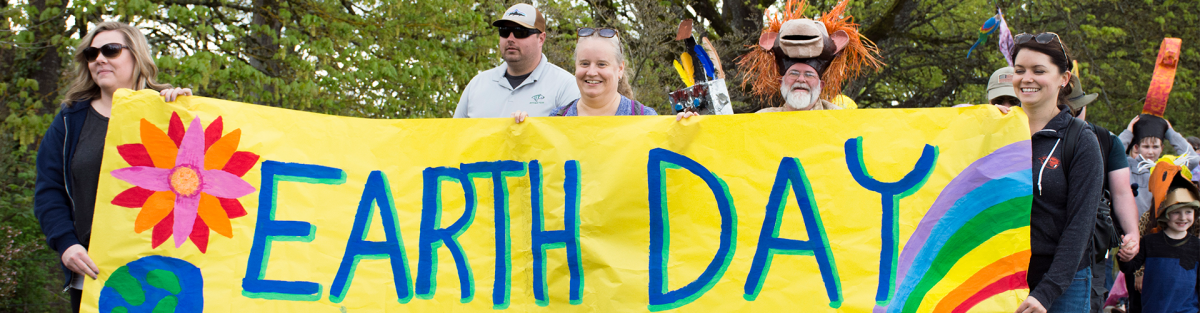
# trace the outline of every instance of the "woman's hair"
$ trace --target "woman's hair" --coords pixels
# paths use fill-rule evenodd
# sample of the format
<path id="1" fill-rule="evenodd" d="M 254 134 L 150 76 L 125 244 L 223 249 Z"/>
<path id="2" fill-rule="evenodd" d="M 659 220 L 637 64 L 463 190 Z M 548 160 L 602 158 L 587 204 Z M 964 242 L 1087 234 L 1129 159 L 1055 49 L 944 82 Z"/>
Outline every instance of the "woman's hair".
<path id="1" fill-rule="evenodd" d="M 614 57 L 621 66 L 625 66 L 620 78 L 618 82 L 617 91 L 620 94 L 631 100 L 635 100 L 636 94 L 629 82 L 628 68 L 625 54 L 624 53 L 620 42 L 618 36 L 616 36 L 609 38 L 602 37 L 597 34 L 585 37 L 580 37 L 576 46 L 576 58 L 578 58 L 578 42 L 582 42 L 586 40 L 599 40 L 611 44 L 615 53 Z"/>
<path id="2" fill-rule="evenodd" d="M 1195 136 L 1190 136 L 1186 138 L 1186 140 L 1189 144 L 1191 146 L 1192 150 L 1200 150 L 1200 138 L 1199 138 Z"/>
<path id="3" fill-rule="evenodd" d="M 1072 68 L 1072 60 L 1066 46 L 1061 42 L 1061 38 L 1057 35 L 1048 43 L 1042 44 L 1032 38 L 1025 42 L 1014 45 L 1011 53 L 1014 61 L 1021 50 L 1029 50 L 1048 55 L 1052 63 L 1059 68 L 1059 74 L 1069 72 Z M 1058 105 L 1067 105 L 1069 108 L 1069 98 L 1072 88 L 1078 88 L 1069 83 L 1066 87 L 1062 87 L 1058 93 L 1057 102 Z M 1017 86 L 1016 81 L 1013 86 Z"/>
<path id="4" fill-rule="evenodd" d="M 94 99 L 100 96 L 101 90 L 91 76 L 87 61 L 83 54 L 84 49 L 90 47 L 96 34 L 106 31 L 118 31 L 122 33 L 134 61 L 133 75 L 135 80 L 134 90 L 149 88 L 156 90 L 161 90 L 171 88 L 170 84 L 160 83 L 156 81 L 158 69 L 151 55 L 147 41 L 143 34 L 138 29 L 123 23 L 110 21 L 100 23 L 81 40 L 74 54 L 74 78 L 66 94 L 66 102 L 68 106 L 75 102 Z"/>

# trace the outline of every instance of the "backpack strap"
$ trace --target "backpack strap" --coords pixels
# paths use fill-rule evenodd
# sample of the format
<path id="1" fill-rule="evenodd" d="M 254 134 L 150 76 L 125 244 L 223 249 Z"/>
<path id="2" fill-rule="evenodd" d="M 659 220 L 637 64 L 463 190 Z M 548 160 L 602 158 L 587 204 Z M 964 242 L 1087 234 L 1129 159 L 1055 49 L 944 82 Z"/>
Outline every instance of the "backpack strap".
<path id="1" fill-rule="evenodd" d="M 631 114 L 637 116 L 644 115 L 644 106 L 635 100 L 630 99 L 631 103 Z"/>
<path id="2" fill-rule="evenodd" d="M 1068 127 L 1062 138 L 1062 144 L 1064 148 L 1060 162 L 1062 164 L 1064 171 L 1064 175 L 1067 179 L 1067 183 L 1069 186 L 1070 161 L 1073 157 L 1075 148 L 1079 134 L 1086 123 L 1081 121 L 1076 118 L 1070 118 Z"/>
<path id="3" fill-rule="evenodd" d="M 1096 137 L 1101 150 L 1101 156 L 1104 167 L 1107 168 L 1110 153 L 1113 146 L 1110 131 L 1098 125 L 1091 123 L 1087 123 L 1090 127 Z M 1103 185 L 1104 190 L 1108 190 L 1108 180 L 1104 178 Z"/>

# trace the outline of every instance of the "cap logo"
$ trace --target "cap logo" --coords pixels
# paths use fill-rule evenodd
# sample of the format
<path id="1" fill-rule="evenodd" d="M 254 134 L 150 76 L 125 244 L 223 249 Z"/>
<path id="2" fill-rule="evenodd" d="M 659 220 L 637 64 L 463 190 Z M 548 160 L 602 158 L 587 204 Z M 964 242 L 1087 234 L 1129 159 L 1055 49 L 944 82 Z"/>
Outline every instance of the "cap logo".
<path id="1" fill-rule="evenodd" d="M 521 16 L 523 17 L 527 15 L 523 13 L 516 9 L 513 10 L 513 11 L 507 14 L 507 16 Z"/>
<path id="2" fill-rule="evenodd" d="M 1012 75 L 1008 74 L 1003 74 L 999 76 L 999 83 L 1011 83 L 1012 81 Z"/>

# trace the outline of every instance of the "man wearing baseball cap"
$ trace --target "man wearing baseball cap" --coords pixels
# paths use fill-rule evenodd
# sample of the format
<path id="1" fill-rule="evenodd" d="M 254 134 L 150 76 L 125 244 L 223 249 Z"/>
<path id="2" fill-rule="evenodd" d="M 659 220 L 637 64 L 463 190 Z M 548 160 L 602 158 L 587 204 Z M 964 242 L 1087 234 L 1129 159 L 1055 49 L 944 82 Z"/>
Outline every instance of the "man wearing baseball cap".
<path id="1" fill-rule="evenodd" d="M 505 62 L 474 77 L 464 89 L 454 114 L 454 118 L 485 118 L 508 117 L 516 111 L 528 112 L 529 116 L 548 116 L 558 107 L 566 105 L 571 101 L 581 97 L 573 75 L 548 61 L 542 50 L 546 37 L 546 23 L 544 15 L 531 5 L 522 3 L 509 7 L 499 19 L 492 23 L 500 37 L 498 50 Z"/>
<path id="2" fill-rule="evenodd" d="M 1014 88 L 1012 84 L 1012 80 L 1015 73 L 1013 67 L 1005 67 L 995 71 L 990 78 L 987 87 L 987 97 L 990 104 L 1007 108 L 1014 106 L 1020 106 L 1020 101 L 1016 96 Z"/>

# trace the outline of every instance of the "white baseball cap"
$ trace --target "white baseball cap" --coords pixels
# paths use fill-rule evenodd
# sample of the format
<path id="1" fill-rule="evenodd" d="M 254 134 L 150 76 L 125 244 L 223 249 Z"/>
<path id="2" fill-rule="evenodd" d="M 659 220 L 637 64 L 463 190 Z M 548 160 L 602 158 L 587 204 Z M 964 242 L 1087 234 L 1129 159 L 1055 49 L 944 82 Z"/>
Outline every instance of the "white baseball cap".
<path id="1" fill-rule="evenodd" d="M 1013 77 L 1016 73 L 1012 67 L 1005 67 L 995 71 L 991 76 L 987 88 L 987 100 L 989 101 L 1001 96 L 1009 96 L 1017 98 L 1013 85 Z"/>
<path id="2" fill-rule="evenodd" d="M 518 24 L 523 27 L 536 29 L 544 33 L 546 30 L 545 19 L 541 12 L 537 10 L 530 4 L 520 3 L 510 7 L 503 13 L 502 18 L 493 22 L 492 25 L 499 27 L 499 23 L 503 21 L 510 21 Z"/>

